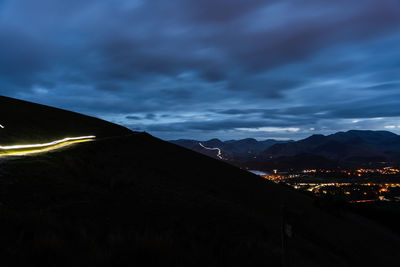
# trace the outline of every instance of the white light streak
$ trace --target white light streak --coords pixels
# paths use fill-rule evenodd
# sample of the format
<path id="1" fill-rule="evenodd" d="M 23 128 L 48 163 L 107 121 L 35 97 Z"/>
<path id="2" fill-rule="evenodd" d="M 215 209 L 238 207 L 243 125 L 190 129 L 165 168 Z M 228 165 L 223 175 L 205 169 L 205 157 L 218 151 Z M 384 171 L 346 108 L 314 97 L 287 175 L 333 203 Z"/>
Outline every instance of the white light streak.
<path id="1" fill-rule="evenodd" d="M 40 144 L 21 145 L 5 146 L 0 146 L 0 150 L 8 150 L 23 149 L 40 148 L 58 145 L 58 144 L 67 142 L 71 141 L 75 141 L 87 139 L 93 139 L 97 137 L 95 136 L 83 136 L 79 137 L 69 137 L 59 140 L 54 141 L 52 142 Z"/>
<path id="2" fill-rule="evenodd" d="M 205 146 L 201 143 L 198 144 L 205 149 L 210 150 L 217 150 L 218 152 L 217 157 L 222 160 L 223 159 L 221 151 L 221 149 L 217 148 L 210 148 Z"/>
<path id="3" fill-rule="evenodd" d="M 4 129 L 5 127 L 4 126 L 0 124 L 0 128 Z"/>

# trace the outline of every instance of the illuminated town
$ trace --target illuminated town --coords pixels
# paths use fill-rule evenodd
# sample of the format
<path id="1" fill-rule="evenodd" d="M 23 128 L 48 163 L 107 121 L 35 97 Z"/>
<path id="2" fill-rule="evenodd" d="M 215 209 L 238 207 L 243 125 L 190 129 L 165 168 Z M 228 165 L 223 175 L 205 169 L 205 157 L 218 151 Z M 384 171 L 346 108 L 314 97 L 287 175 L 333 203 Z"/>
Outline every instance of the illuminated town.
<path id="1" fill-rule="evenodd" d="M 266 179 L 280 184 L 284 184 L 302 191 L 311 193 L 316 196 L 321 197 L 328 198 L 349 203 L 377 202 L 380 201 L 400 201 L 400 169 L 392 167 L 385 167 L 377 169 L 364 169 L 344 170 L 306 169 L 296 172 L 281 172 L 273 169 L 271 173 L 261 172 L 253 172 Z"/>

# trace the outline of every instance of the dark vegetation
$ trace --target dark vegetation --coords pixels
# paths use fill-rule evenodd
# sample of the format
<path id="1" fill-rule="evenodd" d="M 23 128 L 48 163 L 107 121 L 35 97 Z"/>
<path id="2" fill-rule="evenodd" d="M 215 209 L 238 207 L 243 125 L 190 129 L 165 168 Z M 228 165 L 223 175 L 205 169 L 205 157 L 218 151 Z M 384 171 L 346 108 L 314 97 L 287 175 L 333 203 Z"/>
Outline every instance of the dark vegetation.
<path id="1" fill-rule="evenodd" d="M 161 141 L 145 134 L 136 134 L 131 136 L 81 144 L 68 149 L 39 156 L 15 159 L 2 164 L 0 205 L 1 256 L 3 264 L 23 266 L 57 266 L 88 265 L 118 266 L 139 263 L 143 266 L 260 266 L 265 265 L 280 266 L 280 247 L 281 205 L 284 201 L 293 214 L 292 223 L 296 234 L 289 242 L 289 258 L 300 266 L 336 266 L 386 262 L 390 264 L 398 243 L 397 236 L 383 230 L 376 224 L 353 218 L 344 211 L 339 213 L 334 206 L 315 205 L 313 198 L 295 192 L 288 188 L 270 183 L 258 177 L 225 164 Z"/>
<path id="2" fill-rule="evenodd" d="M 93 142 L 78 144 L 49 153 L 18 158 L 3 159 L 0 163 L 0 250 L 1 266 L 281 266 L 281 207 L 285 203 L 287 220 L 293 227 L 293 237 L 288 239 L 286 260 L 289 266 L 392 266 L 396 263 L 399 240 L 398 236 L 375 222 L 350 213 L 338 206 L 317 202 L 313 197 L 299 193 L 287 187 L 271 183 L 259 177 L 219 161 L 163 141 L 144 133 L 132 133 L 126 136 L 126 130 L 117 126 L 108 132 L 108 123 L 102 125 L 96 119 L 100 135 L 114 135 L 118 132 L 120 137 L 106 138 Z M 46 130 L 37 128 L 37 132 Z"/>
<path id="3" fill-rule="evenodd" d="M 347 204 L 346 208 L 352 212 L 359 214 L 376 222 L 383 224 L 390 229 L 400 235 L 400 230 L 398 226 L 400 225 L 400 202 L 368 202 L 366 203 Z"/>

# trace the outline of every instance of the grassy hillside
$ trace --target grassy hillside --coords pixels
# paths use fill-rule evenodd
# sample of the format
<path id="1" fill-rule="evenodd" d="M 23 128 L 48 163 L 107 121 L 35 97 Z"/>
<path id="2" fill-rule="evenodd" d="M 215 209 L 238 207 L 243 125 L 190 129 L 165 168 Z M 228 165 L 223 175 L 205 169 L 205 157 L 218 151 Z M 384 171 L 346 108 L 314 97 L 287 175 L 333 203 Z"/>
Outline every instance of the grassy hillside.
<path id="1" fill-rule="evenodd" d="M 399 240 L 396 235 L 369 221 L 333 207 L 318 207 L 313 199 L 284 187 L 270 183 L 256 176 L 218 161 L 154 138 L 145 133 L 81 144 L 67 149 L 34 157 L 27 157 L 2 163 L 0 181 L 1 188 L 0 201 L 0 254 L 3 264 L 25 266 L 132 266 L 137 263 L 141 266 L 281 266 L 281 205 L 286 202 L 288 220 L 293 227 L 294 236 L 288 240 L 287 256 L 288 266 L 368 266 L 389 265 L 394 262 Z"/>
<path id="2" fill-rule="evenodd" d="M 81 115 L 1 97 L 2 123 L 13 132 L 2 136 L 1 142 L 14 142 L 42 140 L 67 135 L 95 134 L 99 136 L 114 136 L 76 145 L 51 152 L 30 156 L 1 159 L 0 166 L 0 251 L 1 266 L 210 266 L 280 266 L 282 257 L 281 231 L 282 205 L 286 210 L 285 215 L 293 230 L 293 236 L 287 240 L 286 257 L 287 266 L 393 266 L 397 259 L 399 237 L 385 228 L 334 205 L 323 203 L 286 187 L 274 184 L 240 169 L 142 133 L 133 133 L 119 126 Z M 13 110 L 13 114 L 3 112 Z"/>
<path id="3" fill-rule="evenodd" d="M 0 124 L 6 128 L 0 130 L 0 145 L 29 144 L 39 142 L 46 142 L 64 138 L 78 136 L 95 135 L 99 137 L 116 136 L 128 134 L 132 132 L 125 128 L 102 120 L 76 113 L 46 106 L 31 103 L 6 97 L 0 96 Z"/>

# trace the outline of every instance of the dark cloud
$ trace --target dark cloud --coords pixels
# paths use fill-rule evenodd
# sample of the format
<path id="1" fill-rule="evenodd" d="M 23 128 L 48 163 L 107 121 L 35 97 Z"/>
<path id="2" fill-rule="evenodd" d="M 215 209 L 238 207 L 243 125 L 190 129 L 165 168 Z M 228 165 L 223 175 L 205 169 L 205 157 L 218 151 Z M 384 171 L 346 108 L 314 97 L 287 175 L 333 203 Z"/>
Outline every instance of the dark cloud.
<path id="1" fill-rule="evenodd" d="M 184 6 L 188 9 L 192 11 L 195 19 L 201 22 L 206 23 L 227 23 L 225 22 L 238 19 L 246 15 L 250 12 L 258 8 L 262 8 L 276 1 L 268 0 L 269 1 L 261 0 L 249 0 L 245 1 L 241 0 L 205 0 L 201 1 L 191 0 L 189 1 L 182 1 Z"/>
<path id="2" fill-rule="evenodd" d="M 97 84 L 95 88 L 99 90 L 110 91 L 122 91 L 123 89 L 123 87 L 121 85 L 113 83 L 100 83 L 102 84 Z"/>
<path id="3" fill-rule="evenodd" d="M 397 83 L 384 83 L 371 86 L 369 86 L 365 89 L 376 90 L 387 90 L 400 89 L 400 83 L 396 82 Z"/>
<path id="4" fill-rule="evenodd" d="M 126 119 L 133 120 L 141 120 L 142 118 L 138 116 L 134 116 L 130 115 L 131 116 L 126 116 Z"/>
<path id="5" fill-rule="evenodd" d="M 2 0 L 0 4 L 0 93 L 83 112 L 152 132 L 173 135 L 175 130 L 183 134 L 210 134 L 214 131 L 227 135 L 244 134 L 237 128 L 282 127 L 297 127 L 302 134 L 307 134 L 306 129 L 340 129 L 353 126 L 347 124 L 347 120 L 382 117 L 397 125 L 395 119 L 399 117 L 397 96 L 400 52 L 395 49 L 400 41 L 400 3 L 396 0 L 342 0 L 326 2 L 311 0 L 276 1 L 272 0 L 173 0 L 169 1 L 153 0 L 90 0 L 86 1 L 70 0 Z M 366 122 L 356 127 L 384 128 L 388 122 Z"/>
<path id="6" fill-rule="evenodd" d="M 161 90 L 161 92 L 169 97 L 170 97 L 176 100 L 183 100 L 191 98 L 193 95 L 194 94 L 190 91 L 185 89 L 165 89 Z"/>
<path id="7" fill-rule="evenodd" d="M 146 114 L 146 117 L 145 118 L 149 120 L 152 120 L 156 119 L 156 115 L 151 113 Z"/>
<path id="8" fill-rule="evenodd" d="M 232 115 L 238 115 L 249 114 L 253 114 L 269 112 L 276 112 L 276 110 L 272 109 L 269 110 L 265 109 L 229 109 L 225 110 L 216 110 L 214 111 L 221 114 Z"/>
<path id="9" fill-rule="evenodd" d="M 191 121 L 179 123 L 172 123 L 153 125 L 146 128 L 150 131 L 174 131 L 193 130 L 208 131 L 231 130 L 236 128 L 259 127 L 265 126 L 264 122 L 256 121 L 252 121 L 230 120 L 225 120 L 221 121 L 199 121 L 195 122 Z"/>
<path id="10" fill-rule="evenodd" d="M 400 107 L 398 102 L 396 103 L 384 103 L 386 104 L 370 103 L 362 104 L 355 106 L 351 107 L 347 107 L 337 110 L 333 111 L 328 114 L 331 118 L 366 118 L 389 117 L 400 117 Z"/>

